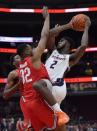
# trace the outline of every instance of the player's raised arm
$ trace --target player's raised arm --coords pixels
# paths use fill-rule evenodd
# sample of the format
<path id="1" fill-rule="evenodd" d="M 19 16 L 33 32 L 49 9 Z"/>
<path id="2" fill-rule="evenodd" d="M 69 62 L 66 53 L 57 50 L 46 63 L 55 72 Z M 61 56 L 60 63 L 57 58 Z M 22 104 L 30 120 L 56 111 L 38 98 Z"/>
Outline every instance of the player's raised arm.
<path id="1" fill-rule="evenodd" d="M 49 22 L 50 24 L 49 19 L 49 15 L 47 7 L 44 7 L 43 10 L 42 15 L 43 13 L 43 16 L 45 19 L 43 28 L 41 33 L 41 37 L 37 47 L 35 48 L 34 53 L 34 59 L 36 59 L 40 58 L 43 53 L 46 46 L 49 35 Z"/>
<path id="2" fill-rule="evenodd" d="M 15 84 L 14 85 L 14 80 L 17 76 L 15 72 L 16 71 L 13 71 L 9 73 L 6 86 L 5 87 L 3 94 L 3 98 L 6 99 L 7 99 L 13 95 L 15 93 L 19 86 L 20 85 L 20 81 L 19 81 Z"/>
<path id="3" fill-rule="evenodd" d="M 80 59 L 83 55 L 85 51 L 86 47 L 87 49 L 88 43 L 88 31 L 91 24 L 91 22 L 89 18 L 88 18 L 86 22 L 85 27 L 82 38 L 81 42 L 81 46 L 77 48 L 78 49 L 74 52 L 76 53 L 71 54 L 70 57 L 70 66 L 72 66 L 76 64 Z"/>
<path id="4" fill-rule="evenodd" d="M 73 28 L 72 27 L 72 20 L 68 23 L 63 25 L 55 26 L 55 28 L 50 29 L 50 33 L 51 37 L 52 35 L 56 36 L 57 35 L 63 31 L 69 29 Z"/>

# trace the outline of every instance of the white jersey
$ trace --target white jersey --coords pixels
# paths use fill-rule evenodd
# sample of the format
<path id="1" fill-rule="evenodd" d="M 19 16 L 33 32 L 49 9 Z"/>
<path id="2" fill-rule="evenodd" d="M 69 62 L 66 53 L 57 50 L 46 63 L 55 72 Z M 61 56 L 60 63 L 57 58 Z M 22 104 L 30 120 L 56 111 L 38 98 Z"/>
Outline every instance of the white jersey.
<path id="1" fill-rule="evenodd" d="M 64 73 L 69 67 L 69 56 L 71 55 L 65 54 L 61 54 L 56 50 L 55 49 L 47 60 L 45 64 L 47 70 L 50 78 L 52 82 L 54 82 L 59 78 L 63 78 Z"/>

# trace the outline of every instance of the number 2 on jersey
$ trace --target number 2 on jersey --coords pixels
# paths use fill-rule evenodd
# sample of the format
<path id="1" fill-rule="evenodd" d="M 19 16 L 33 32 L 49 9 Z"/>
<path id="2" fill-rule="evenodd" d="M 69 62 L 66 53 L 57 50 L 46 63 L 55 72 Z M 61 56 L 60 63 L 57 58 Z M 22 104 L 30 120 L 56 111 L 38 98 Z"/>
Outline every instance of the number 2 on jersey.
<path id="1" fill-rule="evenodd" d="M 31 74 L 30 69 L 31 68 L 27 67 L 21 70 L 20 71 L 20 72 L 22 76 L 23 84 L 26 83 L 33 81 L 32 80 L 32 78 L 29 78 Z"/>
<path id="2" fill-rule="evenodd" d="M 55 65 L 59 62 L 57 61 L 53 61 L 53 62 L 50 67 L 50 68 L 54 69 Z"/>

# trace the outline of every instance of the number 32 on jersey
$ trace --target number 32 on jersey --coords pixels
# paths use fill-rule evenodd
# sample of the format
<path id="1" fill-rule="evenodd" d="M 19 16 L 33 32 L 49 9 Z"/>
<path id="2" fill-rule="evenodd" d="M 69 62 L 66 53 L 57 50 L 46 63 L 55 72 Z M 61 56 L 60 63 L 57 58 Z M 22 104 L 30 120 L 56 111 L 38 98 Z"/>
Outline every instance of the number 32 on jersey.
<path id="1" fill-rule="evenodd" d="M 32 78 L 30 78 L 31 72 L 29 67 L 27 67 L 25 68 L 20 70 L 21 76 L 22 76 L 23 84 L 28 83 L 32 81 Z"/>

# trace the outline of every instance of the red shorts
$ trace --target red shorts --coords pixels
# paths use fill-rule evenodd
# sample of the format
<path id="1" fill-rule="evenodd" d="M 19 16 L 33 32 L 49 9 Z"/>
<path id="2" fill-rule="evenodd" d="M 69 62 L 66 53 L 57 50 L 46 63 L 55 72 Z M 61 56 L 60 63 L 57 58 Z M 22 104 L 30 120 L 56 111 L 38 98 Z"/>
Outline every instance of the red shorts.
<path id="1" fill-rule="evenodd" d="M 46 103 L 43 99 L 39 98 L 23 102 L 25 101 L 21 98 L 20 103 L 21 109 L 23 113 L 25 121 L 26 120 L 28 120 L 26 119 L 30 120 L 31 124 L 35 131 L 41 131 L 46 128 L 49 129 L 55 129 L 57 124 L 57 118 L 53 111 Z"/>

